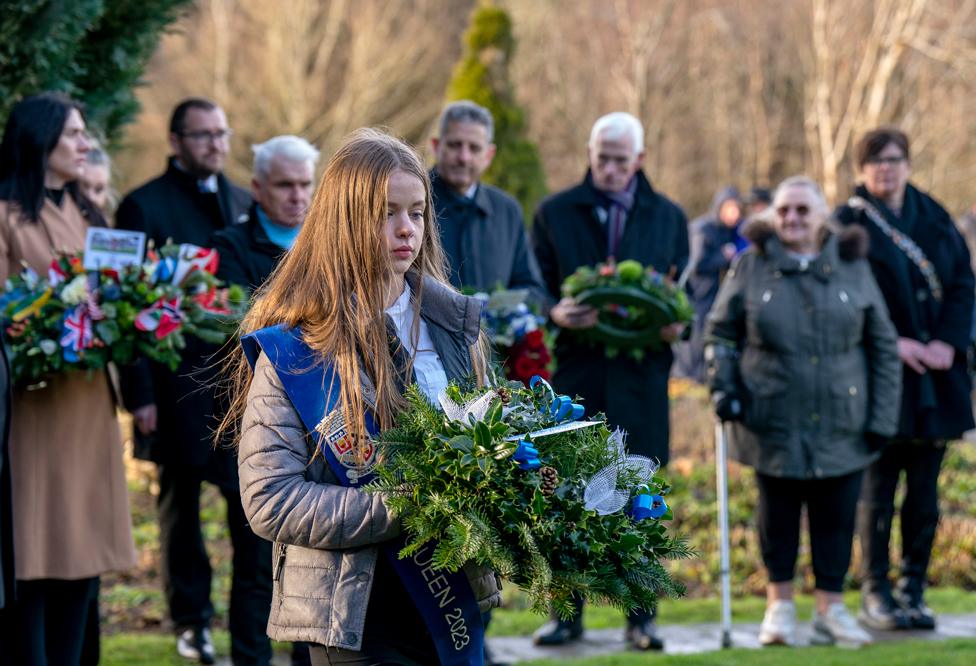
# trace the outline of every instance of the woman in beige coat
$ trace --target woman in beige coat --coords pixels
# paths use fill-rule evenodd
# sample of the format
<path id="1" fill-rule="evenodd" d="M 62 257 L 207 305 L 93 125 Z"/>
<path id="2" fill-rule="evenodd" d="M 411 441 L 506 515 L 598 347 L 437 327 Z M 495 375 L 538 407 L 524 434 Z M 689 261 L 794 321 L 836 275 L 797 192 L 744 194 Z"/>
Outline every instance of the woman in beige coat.
<path id="1" fill-rule="evenodd" d="M 17 594 L 18 647 L 12 663 L 35 664 L 76 664 L 79 660 L 89 598 L 100 573 L 133 567 L 135 562 L 121 444 L 110 387 L 104 373 L 69 372 L 34 390 L 14 389 L 9 451 L 13 486 L 14 535 Z M 43 275 L 57 253 L 82 251 L 88 225 L 104 225 L 103 218 L 76 187 L 90 145 L 79 105 L 61 95 L 43 94 L 21 100 L 11 111 L 0 146 L 0 280 L 28 266 Z"/>

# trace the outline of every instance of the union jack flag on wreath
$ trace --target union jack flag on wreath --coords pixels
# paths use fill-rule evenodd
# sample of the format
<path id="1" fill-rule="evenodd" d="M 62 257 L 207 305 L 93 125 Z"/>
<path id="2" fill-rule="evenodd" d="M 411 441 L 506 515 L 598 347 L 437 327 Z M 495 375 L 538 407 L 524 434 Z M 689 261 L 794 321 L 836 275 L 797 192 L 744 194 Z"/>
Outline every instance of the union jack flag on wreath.
<path id="1" fill-rule="evenodd" d="M 185 316 L 180 308 L 182 297 L 178 296 L 169 299 L 160 298 L 156 303 L 140 312 L 135 319 L 135 327 L 141 331 L 154 332 L 156 339 L 162 339 L 180 328 Z"/>
<path id="2" fill-rule="evenodd" d="M 60 342 L 65 360 L 73 363 L 79 361 L 81 351 L 92 347 L 94 338 L 92 327 L 92 320 L 85 304 L 79 304 L 70 314 L 66 315 L 63 324 L 63 331 Z"/>

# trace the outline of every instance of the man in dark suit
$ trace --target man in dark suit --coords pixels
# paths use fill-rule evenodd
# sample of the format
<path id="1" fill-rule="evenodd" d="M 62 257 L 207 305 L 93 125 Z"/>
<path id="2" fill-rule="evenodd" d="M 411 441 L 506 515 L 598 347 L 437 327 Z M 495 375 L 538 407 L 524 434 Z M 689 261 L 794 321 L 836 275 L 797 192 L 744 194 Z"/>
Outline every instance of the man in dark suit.
<path id="1" fill-rule="evenodd" d="M 487 109 L 467 100 L 448 104 L 441 114 L 438 137 L 431 139 L 437 162 L 431 173 L 433 201 L 442 242 L 449 264 L 451 282 L 456 288 L 468 287 L 488 292 L 496 288 L 527 289 L 532 301 L 543 306 L 548 299 L 541 282 L 538 266 L 530 248 L 520 206 L 516 200 L 501 190 L 479 180 L 491 164 L 497 147 L 493 143 L 493 118 Z"/>
<path id="2" fill-rule="evenodd" d="M 190 336 L 177 371 L 144 360 L 122 371 L 124 403 L 134 416 L 137 455 L 158 464 L 160 494 L 158 499 L 163 583 L 170 613 L 178 634 L 177 648 L 182 657 L 213 664 L 215 657 L 208 624 L 214 612 L 210 598 L 211 570 L 201 531 L 199 498 L 203 480 L 218 485 L 227 502 L 229 527 L 234 549 L 233 578 L 230 608 L 232 654 L 236 664 L 262 662 L 264 626 L 258 627 L 254 619 L 267 611 L 254 607 L 263 602 L 255 590 L 259 541 L 249 529 L 241 507 L 234 452 L 212 446 L 214 391 L 209 387 L 216 373 L 209 360 L 215 349 Z M 205 246 L 214 231 L 235 224 L 246 212 L 251 202 L 250 196 L 221 173 L 229 147 L 231 133 L 223 110 L 208 99 L 193 98 L 182 101 L 172 113 L 169 137 L 172 152 L 165 173 L 131 192 L 117 210 L 117 227 L 145 232 L 148 240 L 158 247 L 168 241 Z"/>
<path id="3" fill-rule="evenodd" d="M 582 183 L 543 200 L 536 213 L 532 233 L 535 252 L 550 297 L 559 300 L 562 282 L 578 268 L 609 261 L 636 260 L 665 274 L 679 275 L 690 257 L 687 220 L 680 208 L 653 188 L 642 170 L 644 155 L 644 132 L 639 120 L 627 113 L 613 113 L 599 118 L 592 128 L 589 144 L 589 169 Z M 609 423 L 627 431 L 629 452 L 658 459 L 662 465 L 668 463 L 669 445 L 668 378 L 673 357 L 669 344 L 637 361 L 623 353 L 611 358 L 574 335 L 574 331 L 596 325 L 597 310 L 564 297 L 549 311 L 551 321 L 562 329 L 554 349 L 558 367 L 553 377 L 554 388 L 563 394 L 582 396 L 588 412 L 605 412 Z M 628 616 L 627 639 L 638 649 L 659 649 L 664 646 L 656 635 L 651 608 Z M 572 621 L 554 620 L 535 633 L 536 644 L 557 645 L 579 638 L 582 633 L 582 612 Z M 660 337 L 666 344 L 676 341 L 684 328 L 677 323 L 661 328 Z"/>

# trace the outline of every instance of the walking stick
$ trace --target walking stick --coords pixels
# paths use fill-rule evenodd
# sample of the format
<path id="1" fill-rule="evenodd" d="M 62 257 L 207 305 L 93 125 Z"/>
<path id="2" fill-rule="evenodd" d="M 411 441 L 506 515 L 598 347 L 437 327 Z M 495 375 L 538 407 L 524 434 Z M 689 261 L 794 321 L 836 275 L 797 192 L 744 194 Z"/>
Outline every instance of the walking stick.
<path id="1" fill-rule="evenodd" d="M 732 646 L 731 633 L 732 626 L 731 617 L 730 560 L 729 547 L 728 485 L 727 470 L 727 451 L 728 445 L 727 428 L 723 422 L 716 420 L 715 431 L 718 509 L 720 537 L 720 571 L 721 593 L 721 648 L 728 648 Z"/>

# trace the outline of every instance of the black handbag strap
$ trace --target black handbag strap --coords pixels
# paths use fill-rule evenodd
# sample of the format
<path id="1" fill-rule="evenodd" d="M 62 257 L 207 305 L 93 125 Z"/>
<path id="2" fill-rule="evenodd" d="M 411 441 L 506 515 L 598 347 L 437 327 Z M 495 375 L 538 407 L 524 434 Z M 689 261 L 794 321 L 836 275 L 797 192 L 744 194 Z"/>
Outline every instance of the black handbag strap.
<path id="1" fill-rule="evenodd" d="M 912 238 L 892 226 L 877 209 L 874 205 L 862 197 L 854 196 L 849 199 L 848 204 L 851 208 L 862 210 L 881 232 L 893 242 L 919 270 L 925 280 L 934 300 L 941 303 L 943 296 L 943 289 L 939 278 L 932 263 L 927 257 L 922 249 L 914 242 Z"/>

